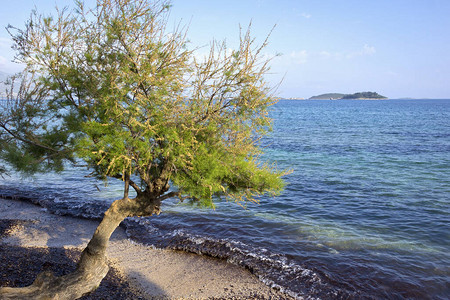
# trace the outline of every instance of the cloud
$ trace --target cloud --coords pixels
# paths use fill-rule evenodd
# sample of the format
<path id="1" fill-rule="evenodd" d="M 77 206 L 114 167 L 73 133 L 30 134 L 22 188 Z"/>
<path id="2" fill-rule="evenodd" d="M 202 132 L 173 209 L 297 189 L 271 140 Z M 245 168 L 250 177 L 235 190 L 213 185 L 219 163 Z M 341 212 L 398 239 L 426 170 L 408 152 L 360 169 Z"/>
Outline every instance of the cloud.
<path id="1" fill-rule="evenodd" d="M 368 46 L 366 43 L 363 48 L 363 54 L 370 55 L 375 54 L 376 52 L 376 51 L 375 47 L 371 46 Z"/>
<path id="2" fill-rule="evenodd" d="M 338 60 L 347 59 L 351 59 L 357 57 L 374 55 L 376 52 L 376 50 L 374 46 L 370 46 L 366 44 L 361 48 L 362 49 L 356 51 L 338 52 L 330 52 L 325 50 L 320 52 L 317 54 L 320 58 L 325 59 L 334 59 Z"/>
<path id="3" fill-rule="evenodd" d="M 335 55 L 333 55 L 333 54 L 327 51 L 321 51 L 319 54 L 320 57 L 325 59 L 329 59 L 330 58 Z"/>
<path id="4" fill-rule="evenodd" d="M 301 50 L 303 51 L 292 51 L 290 55 L 289 56 L 291 60 L 294 64 L 304 64 L 307 62 L 308 54 L 306 50 Z"/>
<path id="5" fill-rule="evenodd" d="M 306 13 L 302 13 L 299 15 L 307 19 L 311 18 L 311 15 Z"/>
<path id="6" fill-rule="evenodd" d="M 347 54 L 346 57 L 350 59 L 351 58 L 361 56 L 368 56 L 372 55 L 376 53 L 376 51 L 375 47 L 365 44 L 361 50 L 353 52 Z"/>

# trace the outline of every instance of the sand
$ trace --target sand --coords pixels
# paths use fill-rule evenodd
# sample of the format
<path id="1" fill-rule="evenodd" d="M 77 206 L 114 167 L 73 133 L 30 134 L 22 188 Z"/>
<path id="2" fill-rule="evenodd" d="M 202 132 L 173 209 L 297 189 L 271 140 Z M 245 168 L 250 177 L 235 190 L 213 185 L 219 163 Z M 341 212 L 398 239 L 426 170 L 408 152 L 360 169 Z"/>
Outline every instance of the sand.
<path id="1" fill-rule="evenodd" d="M 119 227 L 112 236 L 108 250 L 108 256 L 113 272 L 113 278 L 123 278 L 127 287 L 135 294 L 127 297 L 145 299 L 292 299 L 286 295 L 265 285 L 247 270 L 224 261 L 209 257 L 177 251 L 157 249 L 130 241 L 127 237 L 124 229 Z M 14 247 L 36 251 L 45 251 L 45 249 L 58 249 L 71 252 L 78 253 L 86 246 L 99 222 L 50 214 L 45 209 L 27 202 L 0 198 L 0 220 L 7 220 L 10 227 L 7 233 L 0 237 L 1 250 Z"/>

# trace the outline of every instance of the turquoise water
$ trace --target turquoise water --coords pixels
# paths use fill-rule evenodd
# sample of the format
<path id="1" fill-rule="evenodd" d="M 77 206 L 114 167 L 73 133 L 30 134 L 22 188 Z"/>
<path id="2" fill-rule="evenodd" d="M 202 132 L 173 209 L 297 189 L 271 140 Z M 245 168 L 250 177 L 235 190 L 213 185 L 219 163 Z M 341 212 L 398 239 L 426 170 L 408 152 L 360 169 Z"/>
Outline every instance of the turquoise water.
<path id="1" fill-rule="evenodd" d="M 449 296 L 450 238 L 450 100 L 388 101 L 280 101 L 273 115 L 276 120 L 274 134 L 267 144 L 267 155 L 278 161 L 280 166 L 291 166 L 295 172 L 286 179 L 290 184 L 281 198 L 277 200 L 278 205 L 295 204 L 282 210 L 283 220 L 291 224 L 292 238 L 303 241 L 308 240 L 327 249 L 330 255 L 325 258 L 338 269 L 349 270 L 370 267 L 373 277 L 366 280 L 382 280 L 387 289 L 401 297 L 401 288 L 394 288 L 395 284 L 403 284 L 409 291 L 426 289 L 429 297 Z M 318 252 L 313 259 L 322 260 Z"/>
<path id="2" fill-rule="evenodd" d="M 194 208 L 169 201 L 164 204 L 162 215 L 145 220 L 131 219 L 126 224 L 130 237 L 144 243 L 218 256 L 248 268 L 267 283 L 281 288 L 294 295 L 305 295 L 327 299 L 367 298 L 382 299 L 448 299 L 450 290 L 450 100 L 322 101 L 294 101 L 282 100 L 273 108 L 274 130 L 263 142 L 266 159 L 276 162 L 280 169 L 288 168 L 294 171 L 285 178 L 288 184 L 282 195 L 276 198 L 263 198 L 260 205 L 251 205 L 245 210 L 232 203 L 219 203 L 214 211 Z M 107 188 L 89 178 L 79 179 L 87 171 L 71 169 L 60 175 L 54 175 L 50 178 L 38 177 L 25 185 L 15 176 L 7 178 L 0 184 L 0 192 L 7 196 L 11 194 L 36 198 L 51 211 L 91 217 L 102 211 L 107 203 L 121 195 L 121 186 L 114 184 Z"/>

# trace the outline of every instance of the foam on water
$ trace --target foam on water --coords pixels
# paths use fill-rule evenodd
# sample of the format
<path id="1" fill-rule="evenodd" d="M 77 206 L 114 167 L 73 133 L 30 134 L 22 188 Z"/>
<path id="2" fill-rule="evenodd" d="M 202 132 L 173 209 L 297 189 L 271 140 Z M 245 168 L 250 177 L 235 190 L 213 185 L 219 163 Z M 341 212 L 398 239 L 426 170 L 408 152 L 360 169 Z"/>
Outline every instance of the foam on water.
<path id="1" fill-rule="evenodd" d="M 285 255 L 275 254 L 264 248 L 255 248 L 237 240 L 216 239 L 209 237 L 193 235 L 182 230 L 176 230 L 165 234 L 157 233 L 158 229 L 149 222 L 135 219 L 131 219 L 126 224 L 128 236 L 132 239 L 146 243 L 151 242 L 151 246 L 156 244 L 161 247 L 189 252 L 218 258 L 248 269 L 254 274 L 263 282 L 271 287 L 276 288 L 298 299 L 306 297 L 306 299 L 323 298 L 328 298 L 343 299 L 359 294 L 355 291 L 351 291 L 343 286 L 337 287 L 327 280 L 327 278 L 310 269 L 299 265 L 291 261 Z M 155 236 L 161 237 L 155 240 Z"/>

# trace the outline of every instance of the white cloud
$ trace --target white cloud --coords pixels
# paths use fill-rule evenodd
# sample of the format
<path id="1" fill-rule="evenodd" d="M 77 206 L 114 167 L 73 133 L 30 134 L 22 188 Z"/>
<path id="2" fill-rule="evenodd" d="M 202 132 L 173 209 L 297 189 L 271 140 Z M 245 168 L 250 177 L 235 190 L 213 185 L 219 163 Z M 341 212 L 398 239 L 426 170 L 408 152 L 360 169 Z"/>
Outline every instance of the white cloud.
<path id="1" fill-rule="evenodd" d="M 333 54 L 327 51 L 321 51 L 319 54 L 320 57 L 326 59 L 328 59 L 332 57 L 333 55 Z"/>
<path id="2" fill-rule="evenodd" d="M 341 60 L 345 57 L 350 58 L 349 55 L 346 55 L 341 52 L 333 52 L 325 51 L 326 50 L 319 52 L 317 56 L 322 59 L 329 60 L 327 59 Z"/>
<path id="3" fill-rule="evenodd" d="M 376 51 L 375 47 L 371 46 L 368 46 L 366 43 L 363 48 L 363 54 L 366 55 L 372 55 L 376 53 Z"/>
<path id="4" fill-rule="evenodd" d="M 370 56 L 375 54 L 376 50 L 374 46 L 370 46 L 366 44 L 360 50 L 348 52 L 330 52 L 325 50 L 318 53 L 318 56 L 323 59 L 332 59 L 341 60 L 345 58 L 346 59 L 351 59 L 356 57 L 365 56 Z"/>
<path id="5" fill-rule="evenodd" d="M 306 50 L 301 50 L 303 51 L 292 51 L 289 57 L 294 64 L 304 64 L 307 62 L 308 54 Z"/>
<path id="6" fill-rule="evenodd" d="M 349 53 L 348 53 L 346 57 L 350 59 L 351 58 L 359 56 L 367 56 L 372 55 L 376 53 L 376 51 L 375 47 L 365 44 L 361 50 Z"/>
<path id="7" fill-rule="evenodd" d="M 300 15 L 305 18 L 307 19 L 311 18 L 311 15 L 306 13 L 301 13 Z"/>

